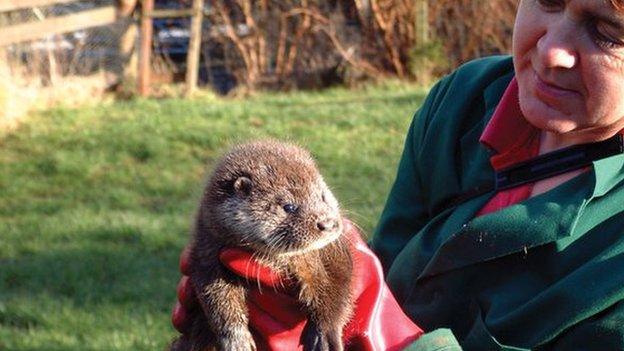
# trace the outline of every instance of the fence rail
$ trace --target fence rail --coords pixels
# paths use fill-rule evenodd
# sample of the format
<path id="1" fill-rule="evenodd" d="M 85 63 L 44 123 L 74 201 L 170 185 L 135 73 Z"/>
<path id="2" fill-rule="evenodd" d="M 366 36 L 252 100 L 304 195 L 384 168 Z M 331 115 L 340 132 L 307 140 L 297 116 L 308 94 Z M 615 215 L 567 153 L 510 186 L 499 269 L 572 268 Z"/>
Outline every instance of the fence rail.
<path id="1" fill-rule="evenodd" d="M 0 0 L 0 12 L 10 11 L 22 9 L 26 8 L 46 6 L 56 4 L 63 3 L 67 3 L 77 1 L 75 0 Z"/>
<path id="2" fill-rule="evenodd" d="M 111 24 L 117 21 L 117 11 L 114 5 L 97 9 L 83 11 L 79 13 L 45 19 L 39 22 L 31 22 L 3 27 L 1 27 L 0 46 L 22 42 L 37 39 L 44 38 L 50 35 L 74 31 L 90 27 Z M 54 1 L 45 0 L 33 1 L 30 2 L 58 2 L 58 0 Z"/>

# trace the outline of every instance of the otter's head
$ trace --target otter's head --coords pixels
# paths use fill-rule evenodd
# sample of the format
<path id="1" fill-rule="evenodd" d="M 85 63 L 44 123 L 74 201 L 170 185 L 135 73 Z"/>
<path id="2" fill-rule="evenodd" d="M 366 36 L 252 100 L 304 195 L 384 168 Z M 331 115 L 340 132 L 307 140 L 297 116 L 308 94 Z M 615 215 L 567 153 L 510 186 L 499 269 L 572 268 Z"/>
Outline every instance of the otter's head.
<path id="1" fill-rule="evenodd" d="M 337 201 L 320 175 L 312 158 L 308 152 L 294 145 L 273 141 L 261 141 L 238 146 L 225 156 L 216 169 L 206 194 L 214 208 L 210 211 L 209 221 L 214 221 L 217 227 L 223 230 L 227 242 L 250 248 L 255 251 L 283 255 L 291 255 L 321 248 L 339 237 L 342 232 L 342 222 Z"/>

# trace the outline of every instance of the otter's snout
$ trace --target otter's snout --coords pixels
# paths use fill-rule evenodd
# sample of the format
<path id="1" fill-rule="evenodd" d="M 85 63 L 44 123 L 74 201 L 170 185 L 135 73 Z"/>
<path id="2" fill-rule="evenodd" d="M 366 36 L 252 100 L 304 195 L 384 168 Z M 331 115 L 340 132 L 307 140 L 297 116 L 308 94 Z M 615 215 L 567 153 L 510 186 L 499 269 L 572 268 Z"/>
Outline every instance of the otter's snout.
<path id="1" fill-rule="evenodd" d="M 339 224 L 337 219 L 325 219 L 317 221 L 316 226 L 320 231 L 332 231 L 336 229 L 337 229 Z"/>

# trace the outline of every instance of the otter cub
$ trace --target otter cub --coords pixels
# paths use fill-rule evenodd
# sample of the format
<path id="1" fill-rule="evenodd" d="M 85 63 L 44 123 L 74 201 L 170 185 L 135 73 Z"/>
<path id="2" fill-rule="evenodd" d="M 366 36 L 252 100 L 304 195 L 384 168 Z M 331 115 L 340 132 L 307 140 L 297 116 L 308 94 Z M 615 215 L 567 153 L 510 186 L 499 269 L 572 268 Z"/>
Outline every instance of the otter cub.
<path id="1" fill-rule="evenodd" d="M 197 215 L 191 253 L 191 279 L 204 313 L 199 315 L 189 335 L 181 337 L 171 349 L 178 350 L 255 350 L 255 344 L 248 327 L 248 315 L 245 300 L 247 283 L 220 265 L 218 255 L 221 248 L 236 246 L 250 249 L 258 259 L 284 277 L 297 282 L 299 290 L 298 298 L 309 317 L 301 338 L 304 350 L 342 350 L 342 329 L 350 317 L 352 305 L 348 284 L 353 269 L 346 239 L 342 234 L 342 222 L 337 202 L 320 175 L 312 158 L 308 152 L 294 145 L 269 140 L 253 142 L 235 147 L 218 164 L 207 184 Z"/>

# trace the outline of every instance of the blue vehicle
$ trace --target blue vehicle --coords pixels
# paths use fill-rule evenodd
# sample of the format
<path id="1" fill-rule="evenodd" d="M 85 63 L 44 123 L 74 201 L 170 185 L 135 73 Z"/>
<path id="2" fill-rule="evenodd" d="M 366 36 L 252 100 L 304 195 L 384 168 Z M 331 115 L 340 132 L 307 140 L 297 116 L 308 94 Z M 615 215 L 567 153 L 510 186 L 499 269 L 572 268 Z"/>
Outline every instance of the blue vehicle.
<path id="1" fill-rule="evenodd" d="M 176 72 L 185 72 L 190 35 L 190 27 L 191 19 L 187 16 L 177 18 L 154 18 L 153 23 L 154 32 L 153 37 L 153 54 L 163 56 Z M 228 70 L 223 61 L 223 52 L 221 44 L 207 40 L 208 36 L 204 34 L 201 49 L 200 66 L 198 74 L 198 85 L 211 85 L 219 94 L 226 94 L 236 86 L 236 78 Z M 155 9 L 189 9 L 192 5 L 192 0 L 155 0 Z M 208 21 L 203 20 L 203 33 L 208 33 L 209 27 Z"/>

